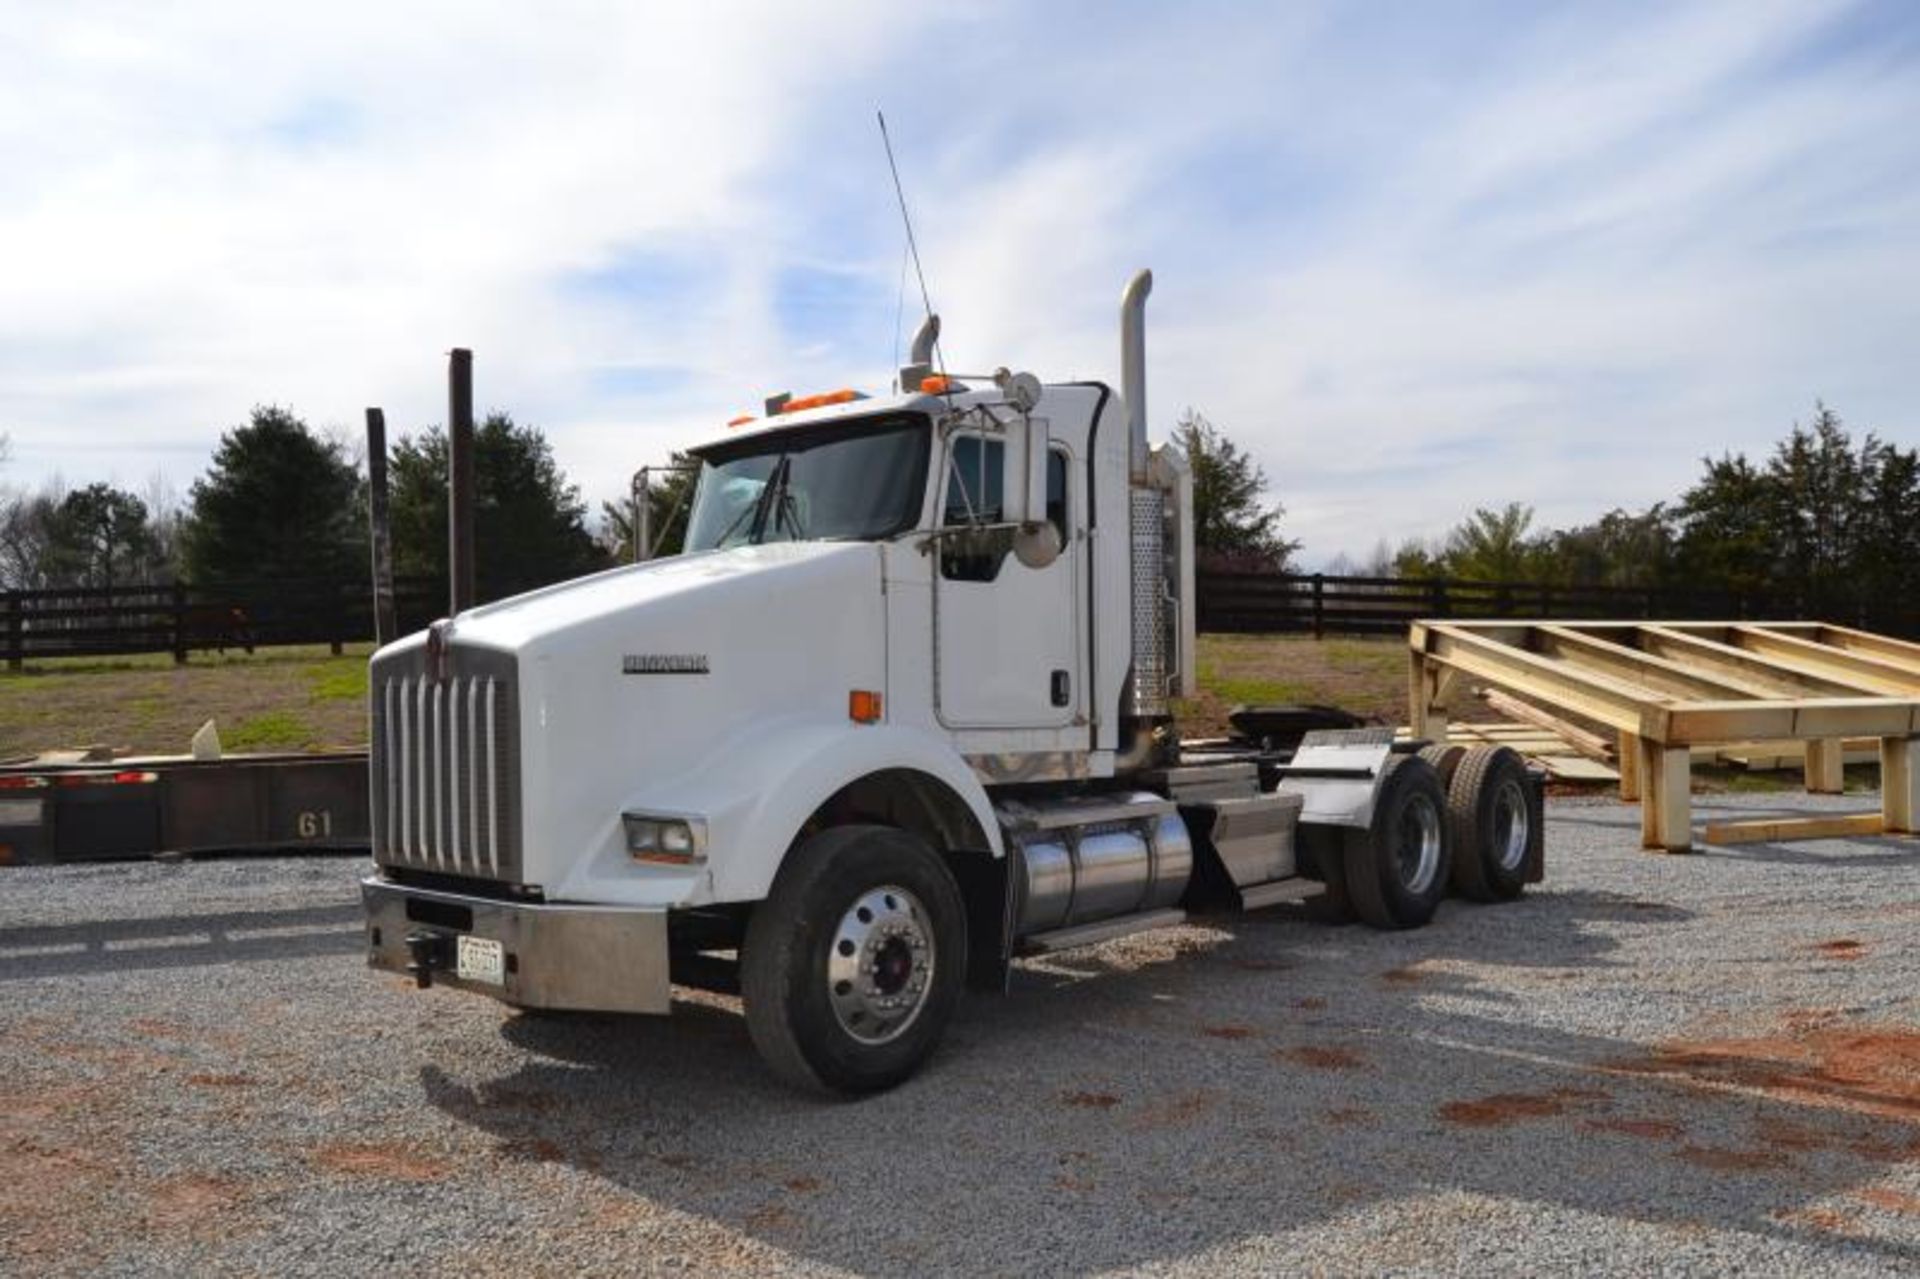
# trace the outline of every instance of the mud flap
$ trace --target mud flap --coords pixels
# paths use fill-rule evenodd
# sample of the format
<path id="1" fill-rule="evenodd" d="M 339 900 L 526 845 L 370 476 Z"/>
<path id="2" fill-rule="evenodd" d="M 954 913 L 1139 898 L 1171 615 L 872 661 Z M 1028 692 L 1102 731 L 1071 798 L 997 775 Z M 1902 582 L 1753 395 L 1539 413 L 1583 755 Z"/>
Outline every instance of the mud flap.
<path id="1" fill-rule="evenodd" d="M 967 988 L 976 992 L 1005 994 L 1009 987 L 1014 925 L 1010 870 L 1012 850 L 1006 859 L 996 858 L 987 850 L 957 852 L 946 859 L 959 887 L 966 910 L 968 941 Z"/>
<path id="2" fill-rule="evenodd" d="M 1523 882 L 1530 884 L 1541 883 L 1544 879 L 1544 809 L 1545 787 L 1549 774 L 1543 769 L 1530 764 L 1526 771 L 1528 780 L 1527 795 L 1529 822 L 1529 839 L 1524 862 Z"/>

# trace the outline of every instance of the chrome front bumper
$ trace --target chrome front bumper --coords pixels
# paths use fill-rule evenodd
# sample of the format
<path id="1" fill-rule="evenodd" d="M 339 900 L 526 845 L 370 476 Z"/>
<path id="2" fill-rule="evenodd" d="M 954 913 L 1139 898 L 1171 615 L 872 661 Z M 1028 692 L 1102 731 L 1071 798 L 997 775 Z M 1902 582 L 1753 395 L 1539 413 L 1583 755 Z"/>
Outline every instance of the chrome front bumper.
<path id="1" fill-rule="evenodd" d="M 669 947 L 665 909 L 522 903 L 402 886 L 374 875 L 362 880 L 371 967 L 414 977 L 423 984 L 443 984 L 491 996 L 518 1007 L 659 1014 L 670 1010 Z M 499 942 L 506 954 L 501 984 L 460 978 L 456 971 L 457 939 L 463 935 Z"/>

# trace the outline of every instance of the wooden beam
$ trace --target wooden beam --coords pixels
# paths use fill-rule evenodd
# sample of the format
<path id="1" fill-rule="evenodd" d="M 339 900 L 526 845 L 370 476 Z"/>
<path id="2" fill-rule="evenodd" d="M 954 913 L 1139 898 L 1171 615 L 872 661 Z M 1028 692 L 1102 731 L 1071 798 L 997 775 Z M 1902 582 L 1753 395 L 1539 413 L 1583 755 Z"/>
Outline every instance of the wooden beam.
<path id="1" fill-rule="evenodd" d="M 1816 638 L 1824 645 L 1889 661 L 1913 673 L 1916 679 L 1920 681 L 1920 644 L 1855 629 L 1827 624 L 1817 629 Z"/>
<path id="2" fill-rule="evenodd" d="M 1709 823 L 1704 828 L 1703 837 L 1708 844 L 1720 845 L 1810 839 L 1870 836 L 1883 833 L 1884 825 L 1882 813 L 1863 813 L 1802 818 Z"/>
<path id="3" fill-rule="evenodd" d="M 1754 625 L 1742 624 L 1730 628 L 1731 642 L 1738 647 L 1774 658 L 1783 658 L 1802 668 L 1892 697 L 1920 695 L 1920 677 L 1892 662 L 1827 646 L 1809 639 Z"/>
<path id="4" fill-rule="evenodd" d="M 1641 751 L 1642 833 L 1643 847 L 1656 851 L 1683 853 L 1691 851 L 1690 800 L 1690 752 L 1683 747 L 1672 747 L 1643 742 Z"/>
<path id="5" fill-rule="evenodd" d="M 1418 642 L 1409 652 L 1408 675 L 1408 691 L 1409 729 L 1412 737 L 1423 738 L 1427 737 L 1430 702 L 1426 657 L 1422 649 L 1426 638 L 1425 627 L 1414 627 L 1411 642 Z"/>
<path id="6" fill-rule="evenodd" d="M 1886 737 L 1881 744 L 1881 786 L 1885 829 L 1890 832 L 1920 833 L 1920 737 Z"/>
<path id="7" fill-rule="evenodd" d="M 1665 713 L 1671 699 L 1650 697 L 1646 690 L 1594 672 L 1579 670 L 1508 644 L 1498 643 L 1451 624 L 1429 623 L 1427 630 L 1427 657 L 1509 691 L 1614 728 L 1660 739 L 1666 731 Z"/>
<path id="8" fill-rule="evenodd" d="M 1550 625 L 1538 628 L 1541 652 L 1578 664 L 1585 664 L 1661 693 L 1689 700 L 1718 700 L 1750 696 L 1769 697 L 1775 694 L 1773 686 L 1751 679 L 1693 667 L 1596 635 L 1590 635 L 1568 626 Z"/>
<path id="9" fill-rule="evenodd" d="M 1841 794 L 1844 790 L 1843 746 L 1838 739 L 1818 739 L 1806 741 L 1804 761 L 1805 790 L 1810 794 Z"/>
<path id="10" fill-rule="evenodd" d="M 1577 753 L 1602 764 L 1613 764 L 1613 752 L 1605 738 L 1581 728 L 1562 718 L 1497 689 L 1482 690 L 1481 696 L 1489 708 L 1523 722 L 1545 730 Z"/>
<path id="11" fill-rule="evenodd" d="M 1885 698 L 1807 698 L 1687 704 L 1670 708 L 1665 740 L 1673 744 L 1730 744 L 1769 740 L 1912 735 L 1920 708 L 1920 701 Z"/>
<path id="12" fill-rule="evenodd" d="M 1641 744 L 1637 735 L 1623 731 L 1618 734 L 1618 768 L 1620 776 L 1620 799 L 1625 802 L 1635 802 L 1641 799 L 1640 781 L 1641 775 Z"/>
<path id="13" fill-rule="evenodd" d="M 1690 633 L 1667 623 L 1637 627 L 1636 636 L 1643 649 L 1670 659 L 1741 676 L 1761 686 L 1772 686 L 1770 696 L 1781 697 L 1812 695 L 1827 696 L 1872 695 L 1876 690 L 1855 684 L 1847 684 L 1832 677 L 1767 658 L 1698 634 Z"/>

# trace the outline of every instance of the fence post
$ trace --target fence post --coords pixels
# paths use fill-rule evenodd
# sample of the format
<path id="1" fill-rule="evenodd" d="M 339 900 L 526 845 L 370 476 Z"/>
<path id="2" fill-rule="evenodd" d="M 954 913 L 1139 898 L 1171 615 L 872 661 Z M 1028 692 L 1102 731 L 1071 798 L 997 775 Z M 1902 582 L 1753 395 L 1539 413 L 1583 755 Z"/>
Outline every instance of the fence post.
<path id="1" fill-rule="evenodd" d="M 383 646 L 397 637 L 391 545 L 387 449 L 384 413 L 381 408 L 369 406 L 366 410 L 370 540 L 373 584 L 374 636 L 376 646 Z"/>
<path id="2" fill-rule="evenodd" d="M 187 613 L 186 590 L 184 584 L 177 580 L 172 585 L 173 655 L 176 665 L 185 665 L 188 660 L 187 631 L 186 626 Z"/>
<path id="3" fill-rule="evenodd" d="M 1324 638 L 1324 573 L 1314 573 L 1312 581 L 1312 627 L 1314 638 L 1319 640 Z"/>
<path id="4" fill-rule="evenodd" d="M 23 668 L 22 629 L 22 600 L 19 591 L 8 591 L 7 598 L 8 665 L 10 670 L 19 671 Z"/>
<path id="5" fill-rule="evenodd" d="M 1431 583 L 1431 592 L 1433 603 L 1433 616 L 1437 618 L 1443 618 L 1449 615 L 1449 605 L 1445 578 L 1434 578 Z"/>

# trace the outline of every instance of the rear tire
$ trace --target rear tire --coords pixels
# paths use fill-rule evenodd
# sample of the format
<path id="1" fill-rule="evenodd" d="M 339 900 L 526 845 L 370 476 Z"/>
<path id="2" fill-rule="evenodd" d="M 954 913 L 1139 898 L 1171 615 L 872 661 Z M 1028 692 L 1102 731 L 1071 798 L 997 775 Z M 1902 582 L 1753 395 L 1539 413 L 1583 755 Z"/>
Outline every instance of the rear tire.
<path id="1" fill-rule="evenodd" d="M 1448 788 L 1448 817 L 1454 849 L 1452 885 L 1464 897 L 1483 902 L 1513 900 L 1524 891 L 1530 840 L 1536 836 L 1526 765 L 1518 754 L 1508 747 L 1475 747 L 1465 755 Z"/>
<path id="2" fill-rule="evenodd" d="M 1430 921 L 1446 891 L 1449 879 L 1450 843 L 1446 818 L 1446 796 L 1432 763 L 1417 756 L 1395 756 L 1386 761 L 1370 828 L 1365 830 L 1349 829 L 1344 836 L 1344 866 L 1347 892 L 1361 920 L 1378 929 L 1395 930 L 1419 927 Z"/>
<path id="3" fill-rule="evenodd" d="M 743 944 L 741 978 L 748 1030 L 773 1073 L 796 1087 L 847 1094 L 870 1093 L 895 1086 L 915 1073 L 935 1050 L 956 1005 L 966 971 L 965 913 L 960 891 L 944 861 L 919 838 L 888 826 L 858 825 L 827 829 L 791 851 L 766 900 L 753 911 Z"/>
<path id="4" fill-rule="evenodd" d="M 1418 752 L 1418 757 L 1428 761 L 1434 767 L 1444 790 L 1449 787 L 1467 748 L 1461 745 L 1440 743 L 1426 746 Z"/>

